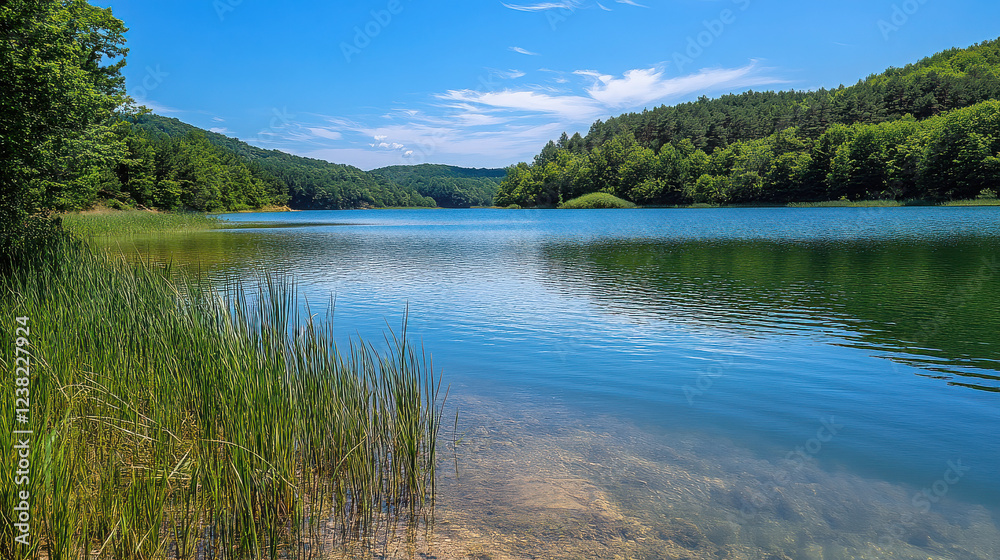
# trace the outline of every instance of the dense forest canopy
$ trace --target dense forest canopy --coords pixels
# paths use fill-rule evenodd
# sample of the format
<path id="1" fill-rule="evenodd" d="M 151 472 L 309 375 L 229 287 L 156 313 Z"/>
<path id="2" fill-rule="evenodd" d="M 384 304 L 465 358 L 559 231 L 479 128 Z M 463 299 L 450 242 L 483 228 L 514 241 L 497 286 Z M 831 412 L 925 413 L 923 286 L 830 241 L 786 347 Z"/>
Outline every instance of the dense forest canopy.
<path id="1" fill-rule="evenodd" d="M 84 1 L 8 0 L 0 4 L 0 250 L 21 241 L 29 217 L 51 207 L 63 205 L 66 201 L 92 196 L 99 187 L 101 174 L 119 159 L 124 149 L 117 110 L 127 101 L 121 72 L 126 54 L 123 23 L 113 17 L 110 10 L 97 8 Z"/>
<path id="2" fill-rule="evenodd" d="M 491 206 L 500 183 L 507 173 L 504 169 L 469 169 L 443 165 L 423 164 L 415 166 L 394 166 L 373 170 L 372 175 L 381 176 L 402 186 L 415 189 L 421 195 L 433 198 L 439 206 L 449 208 L 466 208 L 476 206 Z"/>
<path id="3" fill-rule="evenodd" d="M 496 205 L 551 206 L 590 192 L 605 192 L 642 204 L 737 203 L 806 201 L 836 199 L 945 199 L 995 196 L 1000 150 L 998 119 L 1000 92 L 1000 39 L 964 49 L 951 49 L 902 68 L 893 68 L 848 87 L 810 92 L 748 92 L 634 113 L 594 123 L 586 136 L 565 134 L 557 141 L 548 143 L 533 162 L 510 167 L 495 200 Z"/>
<path id="4" fill-rule="evenodd" d="M 135 204 L 160 208 L 183 208 L 203 211 L 234 210 L 286 205 L 300 210 L 394 207 L 465 207 L 491 204 L 505 169 L 469 169 L 440 165 L 398 166 L 366 172 L 358 168 L 256 147 L 240 140 L 198 128 L 175 119 L 151 114 L 129 117 L 129 151 L 125 164 L 155 170 L 151 180 L 132 186 L 133 177 L 120 166 L 115 174 L 121 184 L 102 191 L 106 196 L 129 205 Z M 245 187 L 238 185 L 228 187 L 230 196 L 212 197 L 205 193 L 226 193 L 226 187 L 200 180 L 214 175 L 220 177 L 250 177 L 252 182 Z M 218 172 L 194 173 L 195 169 L 206 170 L 205 164 L 218 166 Z M 163 196 L 147 196 L 143 193 L 165 191 Z M 182 154 L 172 159 L 159 154 Z M 161 181 L 167 181 L 165 187 L 156 187 Z"/>
<path id="5" fill-rule="evenodd" d="M 208 143 L 234 156 L 259 170 L 281 185 L 287 195 L 285 202 L 294 209 L 336 209 L 397 206 L 435 206 L 434 201 L 417 193 L 415 189 L 403 187 L 355 167 L 292 155 L 276 150 L 266 150 L 220 134 L 202 130 L 175 119 L 152 115 L 144 115 L 133 119 L 136 127 L 151 134 L 175 140 L 189 137 L 193 134 L 203 136 Z"/>

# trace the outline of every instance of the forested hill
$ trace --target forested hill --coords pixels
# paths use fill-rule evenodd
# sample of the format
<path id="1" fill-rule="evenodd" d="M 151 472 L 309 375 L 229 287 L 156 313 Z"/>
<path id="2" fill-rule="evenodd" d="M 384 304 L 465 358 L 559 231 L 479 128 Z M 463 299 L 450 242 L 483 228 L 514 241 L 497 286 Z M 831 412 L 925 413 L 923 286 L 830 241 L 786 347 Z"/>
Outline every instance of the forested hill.
<path id="1" fill-rule="evenodd" d="M 993 193 L 1000 177 L 1000 123 L 1000 38 L 963 49 L 951 49 L 909 65 L 865 78 L 853 86 L 809 92 L 748 92 L 633 113 L 594 123 L 586 137 L 563 135 L 558 142 L 549 142 L 531 164 L 522 163 L 509 169 L 494 202 L 499 205 L 547 206 L 591 192 L 604 191 L 641 204 L 780 202 L 844 198 L 927 199 L 970 198 Z"/>
<path id="2" fill-rule="evenodd" d="M 190 142 L 201 137 L 210 144 L 243 161 L 279 183 L 286 190 L 288 205 L 295 209 L 336 209 L 395 206 L 435 206 L 434 200 L 419 194 L 415 189 L 399 185 L 378 175 L 367 173 L 356 167 L 296 156 L 275 150 L 265 150 L 223 135 L 203 130 L 175 119 L 154 115 L 144 115 L 133 119 L 137 134 L 143 141 L 156 142 L 157 138 L 169 138 L 176 142 Z"/>
<path id="3" fill-rule="evenodd" d="M 414 166 L 392 166 L 374 170 L 370 174 L 382 177 L 403 187 L 413 188 L 421 195 L 433 198 L 439 206 L 449 208 L 466 208 L 474 206 L 491 206 L 501 180 L 506 176 L 506 169 L 465 168 L 443 165 L 424 164 Z"/>

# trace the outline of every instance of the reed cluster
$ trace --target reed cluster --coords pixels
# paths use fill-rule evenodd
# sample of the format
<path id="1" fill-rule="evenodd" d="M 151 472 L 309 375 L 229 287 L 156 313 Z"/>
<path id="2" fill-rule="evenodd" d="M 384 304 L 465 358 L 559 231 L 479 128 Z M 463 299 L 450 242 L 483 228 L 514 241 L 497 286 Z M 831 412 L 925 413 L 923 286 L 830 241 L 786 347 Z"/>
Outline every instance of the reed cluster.
<path id="1" fill-rule="evenodd" d="M 225 223 L 217 218 L 201 213 L 176 213 L 141 211 L 137 210 L 127 211 L 106 210 L 101 212 L 83 213 L 69 213 L 61 215 L 62 224 L 74 234 L 85 239 L 102 236 L 115 236 L 164 232 L 202 231 L 227 227 Z"/>
<path id="2" fill-rule="evenodd" d="M 429 359 L 406 340 L 405 321 L 401 335 L 386 334 L 386 347 L 356 340 L 342 351 L 334 343 L 332 322 L 316 323 L 300 305 L 292 282 L 263 274 L 258 284 L 210 288 L 163 268 L 109 259 L 66 240 L 23 258 L 10 274 L 0 276 L 0 313 L 6 332 L 0 338 L 0 362 L 9 388 L 15 375 L 14 317 L 29 317 L 31 354 L 30 419 L 32 450 L 30 477 L 32 543 L 29 549 L 15 542 L 13 510 L 18 498 L 13 476 L 15 415 L 13 391 L 5 391 L 0 412 L 0 442 L 4 457 L 0 480 L 0 558 L 316 558 L 346 543 L 372 545 L 429 512 L 434 490 L 435 450 L 444 396 Z"/>

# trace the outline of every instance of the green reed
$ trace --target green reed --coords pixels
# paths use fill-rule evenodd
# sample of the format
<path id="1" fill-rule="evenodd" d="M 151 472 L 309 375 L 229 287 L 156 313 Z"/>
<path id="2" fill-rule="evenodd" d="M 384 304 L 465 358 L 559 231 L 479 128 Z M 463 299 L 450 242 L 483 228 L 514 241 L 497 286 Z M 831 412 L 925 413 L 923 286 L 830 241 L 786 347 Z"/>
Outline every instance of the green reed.
<path id="1" fill-rule="evenodd" d="M 128 211 L 109 211 L 99 213 L 69 213 L 61 215 L 61 220 L 66 228 L 82 238 L 88 238 L 112 235 L 116 236 L 162 232 L 201 231 L 228 227 L 223 221 L 215 217 L 199 213 L 173 213 L 132 210 Z"/>
<path id="2" fill-rule="evenodd" d="M 8 382 L 14 378 L 13 318 L 29 316 L 31 333 L 32 548 L 15 544 L 12 511 L 16 499 L 12 464 L 13 392 L 3 395 L 0 432 L 5 465 L 0 475 L 0 558 L 249 558 L 318 557 L 331 546 L 384 544 L 399 527 L 413 523 L 430 510 L 434 492 L 435 451 L 444 397 L 429 358 L 406 340 L 405 320 L 401 336 L 387 335 L 388 351 L 357 339 L 343 352 L 334 343 L 332 321 L 316 323 L 309 312 L 300 313 L 295 287 L 289 280 L 265 274 L 255 286 L 231 284 L 214 290 L 166 269 L 111 260 L 69 243 L 29 257 L 9 275 L 0 277 L 0 314 L 6 331 L 0 339 L 0 365 Z"/>

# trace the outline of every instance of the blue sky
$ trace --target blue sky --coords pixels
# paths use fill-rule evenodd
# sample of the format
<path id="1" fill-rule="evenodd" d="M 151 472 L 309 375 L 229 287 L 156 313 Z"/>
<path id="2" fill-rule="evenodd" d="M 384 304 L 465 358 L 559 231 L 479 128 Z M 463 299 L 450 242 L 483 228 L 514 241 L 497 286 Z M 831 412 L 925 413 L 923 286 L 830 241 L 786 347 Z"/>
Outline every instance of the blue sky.
<path id="1" fill-rule="evenodd" d="M 315 1 L 215 0 L 98 0 L 127 24 L 130 52 L 125 72 L 129 94 L 158 113 L 265 147 L 369 169 L 388 165 L 438 163 L 475 167 L 500 167 L 529 159 L 563 131 L 586 133 L 593 121 L 623 113 L 749 89 L 811 89 L 855 83 L 859 78 L 956 46 L 966 46 L 1000 36 L 1000 2 L 960 0 L 845 0 L 795 3 L 758 0 L 500 0 L 423 2 L 408 0 Z"/>

